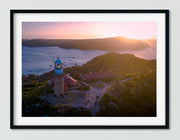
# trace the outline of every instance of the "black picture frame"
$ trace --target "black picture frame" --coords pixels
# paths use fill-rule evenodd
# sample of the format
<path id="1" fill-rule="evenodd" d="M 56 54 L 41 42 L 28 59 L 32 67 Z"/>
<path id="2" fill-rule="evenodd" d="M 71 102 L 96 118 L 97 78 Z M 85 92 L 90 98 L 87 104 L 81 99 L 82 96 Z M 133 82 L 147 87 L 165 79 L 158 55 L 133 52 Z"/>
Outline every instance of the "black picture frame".
<path id="1" fill-rule="evenodd" d="M 154 10 L 126 10 L 12 10 L 14 9 L 10 10 L 10 128 L 13 129 L 169 129 L 169 10 L 164 9 Z M 146 14 L 153 13 L 161 13 L 165 15 L 165 58 L 165 70 L 165 108 L 165 125 L 153 125 L 149 126 L 145 125 L 141 126 L 137 125 L 136 126 L 132 125 L 133 126 L 129 125 L 113 126 L 114 125 L 108 126 L 100 126 L 96 125 L 90 126 L 85 126 L 75 125 L 77 126 L 71 125 L 70 126 L 64 125 L 59 126 L 49 125 L 32 125 L 34 126 L 28 125 L 22 125 L 22 126 L 14 124 L 14 103 L 15 105 L 14 98 L 14 70 L 14 49 L 15 51 L 14 44 L 14 15 L 19 13 L 75 13 L 95 13 L 93 14 L 100 13 L 142 13 Z"/>

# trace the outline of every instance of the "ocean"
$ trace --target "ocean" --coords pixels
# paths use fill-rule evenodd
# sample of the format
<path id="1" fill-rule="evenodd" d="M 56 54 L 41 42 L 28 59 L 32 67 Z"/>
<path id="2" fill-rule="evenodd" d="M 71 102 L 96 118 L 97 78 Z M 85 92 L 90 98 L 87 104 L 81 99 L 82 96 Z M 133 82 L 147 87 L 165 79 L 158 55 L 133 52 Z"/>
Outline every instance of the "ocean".
<path id="1" fill-rule="evenodd" d="M 73 66 L 80 65 L 80 66 L 84 64 L 92 59 L 97 56 L 110 52 L 111 51 L 95 50 L 88 50 L 68 49 L 63 49 L 55 46 L 51 47 L 32 47 L 22 46 L 22 75 L 26 75 L 31 74 L 40 75 L 46 72 L 48 72 L 54 69 L 54 62 L 58 56 L 63 63 L 65 68 L 66 67 L 70 67 Z M 150 60 L 152 59 L 156 59 L 156 47 L 154 46 L 151 47 L 139 50 L 125 51 L 115 51 L 121 54 L 133 54 L 137 57 Z"/>

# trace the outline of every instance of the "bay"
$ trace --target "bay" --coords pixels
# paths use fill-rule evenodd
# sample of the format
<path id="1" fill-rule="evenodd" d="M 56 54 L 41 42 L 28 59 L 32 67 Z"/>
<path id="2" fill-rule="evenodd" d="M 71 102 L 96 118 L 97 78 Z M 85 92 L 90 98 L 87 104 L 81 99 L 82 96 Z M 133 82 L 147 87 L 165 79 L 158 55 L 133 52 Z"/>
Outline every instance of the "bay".
<path id="1" fill-rule="evenodd" d="M 54 69 L 54 62 L 58 56 L 63 63 L 65 68 L 66 67 L 69 67 L 79 65 L 81 66 L 95 57 L 109 52 L 111 51 L 95 50 L 87 50 L 69 49 L 65 49 L 54 46 L 46 47 L 32 47 L 22 46 L 22 75 L 26 75 L 31 74 L 40 75 L 46 72 L 48 72 Z M 133 54 L 137 57 L 145 59 L 156 59 L 156 47 L 154 46 L 151 47 L 139 50 L 121 51 L 115 51 L 121 54 Z"/>

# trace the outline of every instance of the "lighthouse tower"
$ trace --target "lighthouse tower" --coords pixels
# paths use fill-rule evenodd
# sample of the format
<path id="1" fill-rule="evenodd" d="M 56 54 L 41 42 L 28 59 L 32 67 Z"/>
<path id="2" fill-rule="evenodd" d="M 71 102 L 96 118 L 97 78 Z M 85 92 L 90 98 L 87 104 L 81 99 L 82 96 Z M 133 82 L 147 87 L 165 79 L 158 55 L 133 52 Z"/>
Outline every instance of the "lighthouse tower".
<path id="1" fill-rule="evenodd" d="M 57 59 L 55 62 L 55 71 L 54 69 L 55 73 L 55 79 L 54 90 L 54 94 L 58 97 L 64 96 L 64 79 L 63 68 L 63 64 L 59 58 L 58 56 Z"/>

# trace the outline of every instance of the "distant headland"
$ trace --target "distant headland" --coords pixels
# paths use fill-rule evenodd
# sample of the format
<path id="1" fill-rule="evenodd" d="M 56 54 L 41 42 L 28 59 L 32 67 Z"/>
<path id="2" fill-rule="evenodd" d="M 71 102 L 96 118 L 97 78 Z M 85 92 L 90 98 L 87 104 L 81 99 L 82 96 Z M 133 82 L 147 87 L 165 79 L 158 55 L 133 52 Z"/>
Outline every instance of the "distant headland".
<path id="1" fill-rule="evenodd" d="M 24 39 L 22 40 L 22 44 L 23 46 L 36 47 L 44 47 L 55 46 L 59 46 L 60 48 L 69 49 L 89 50 L 99 50 L 112 51 L 131 50 L 135 50 L 147 48 L 151 46 L 148 41 L 144 40 L 133 39 L 122 37 L 113 37 L 109 38 L 105 38 L 89 39 Z"/>

